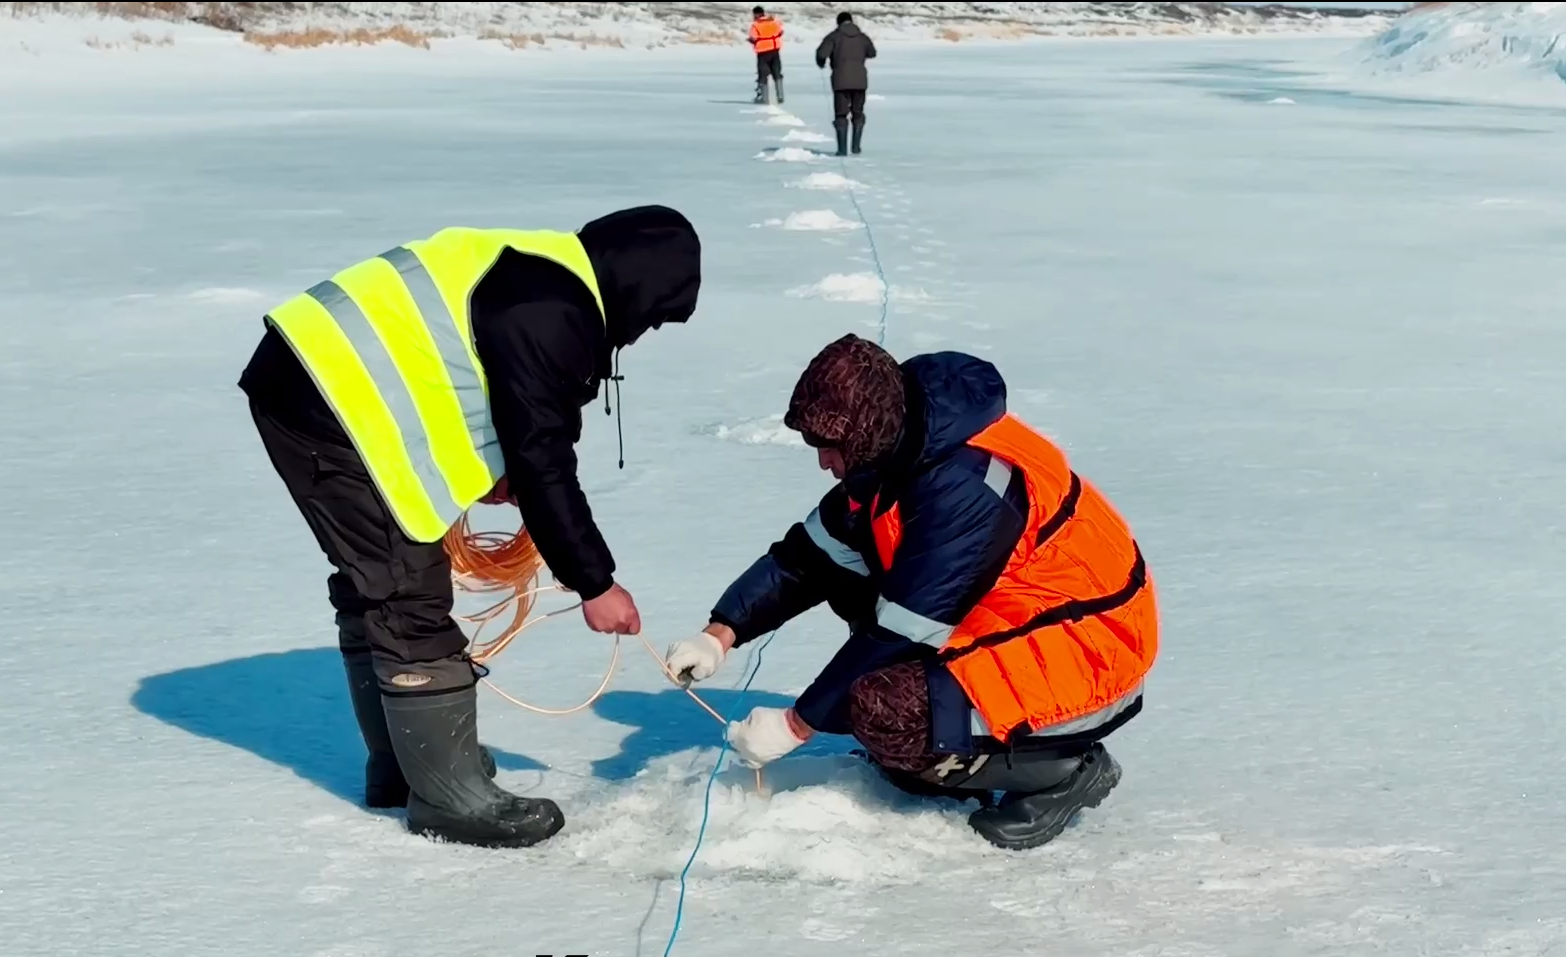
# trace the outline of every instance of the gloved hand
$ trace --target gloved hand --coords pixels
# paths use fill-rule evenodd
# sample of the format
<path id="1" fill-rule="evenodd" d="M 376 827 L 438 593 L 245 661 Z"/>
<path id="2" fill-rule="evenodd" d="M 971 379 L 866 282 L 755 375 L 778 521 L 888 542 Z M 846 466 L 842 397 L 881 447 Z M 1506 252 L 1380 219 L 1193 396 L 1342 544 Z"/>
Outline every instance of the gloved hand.
<path id="1" fill-rule="evenodd" d="M 665 665 L 682 687 L 688 687 L 694 681 L 702 681 L 713 676 L 720 666 L 726 654 L 726 649 L 718 638 L 703 630 L 691 638 L 674 642 L 667 648 Z"/>
<path id="2" fill-rule="evenodd" d="M 805 742 L 809 736 L 801 737 L 795 730 L 790 718 L 791 708 L 756 707 L 743 721 L 728 723 L 726 738 L 741 762 L 749 768 L 758 768 L 791 752 Z"/>

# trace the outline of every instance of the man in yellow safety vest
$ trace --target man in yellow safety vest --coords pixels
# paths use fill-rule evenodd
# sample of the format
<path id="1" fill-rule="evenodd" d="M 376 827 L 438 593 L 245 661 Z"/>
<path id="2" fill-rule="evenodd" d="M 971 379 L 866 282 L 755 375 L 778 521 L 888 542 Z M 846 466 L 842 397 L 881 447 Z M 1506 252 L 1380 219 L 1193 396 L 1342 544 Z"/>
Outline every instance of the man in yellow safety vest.
<path id="1" fill-rule="evenodd" d="M 555 579 L 581 597 L 586 625 L 600 633 L 637 634 L 641 625 L 634 599 L 613 579 L 614 562 L 578 481 L 574 446 L 581 436 L 582 412 L 611 374 L 611 355 L 662 323 L 687 321 L 696 308 L 701 276 L 699 236 L 683 214 L 651 205 L 612 213 L 573 232 L 449 228 L 360 262 L 269 311 L 265 335 L 240 380 L 270 460 L 335 570 L 327 579 L 354 708 L 368 751 L 365 800 L 370 807 L 406 807 L 410 831 L 480 846 L 528 846 L 553 836 L 564 822 L 554 801 L 516 796 L 493 783 L 494 761 L 476 739 L 475 669 L 466 654 L 467 640 L 451 616 L 454 596 L 442 537 L 476 502 L 514 502 Z"/>

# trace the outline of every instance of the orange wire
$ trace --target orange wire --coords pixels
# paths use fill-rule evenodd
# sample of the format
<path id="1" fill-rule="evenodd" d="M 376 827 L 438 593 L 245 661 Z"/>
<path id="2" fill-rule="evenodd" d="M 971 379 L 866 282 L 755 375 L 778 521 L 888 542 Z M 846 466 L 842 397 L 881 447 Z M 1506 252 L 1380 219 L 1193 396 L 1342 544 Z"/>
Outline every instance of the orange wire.
<path id="1" fill-rule="evenodd" d="M 443 543 L 451 564 L 453 583 L 459 589 L 470 594 L 497 596 L 498 600 L 481 611 L 457 618 L 477 626 L 469 656 L 481 664 L 499 654 L 531 621 L 528 617 L 539 591 L 564 590 L 557 585 L 537 587 L 536 582 L 545 566 L 536 545 L 525 528 L 516 533 L 472 532 L 465 513 L 446 534 Z M 478 636 L 485 626 L 501 618 L 509 607 L 512 611 L 511 621 L 503 627 L 499 635 L 488 641 L 479 641 Z"/>

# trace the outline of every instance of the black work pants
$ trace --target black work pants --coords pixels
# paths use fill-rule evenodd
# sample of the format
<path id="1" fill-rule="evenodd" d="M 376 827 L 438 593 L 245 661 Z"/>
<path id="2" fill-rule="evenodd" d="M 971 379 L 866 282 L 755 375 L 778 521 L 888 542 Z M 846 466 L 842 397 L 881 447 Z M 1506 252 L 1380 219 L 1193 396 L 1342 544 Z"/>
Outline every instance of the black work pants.
<path id="1" fill-rule="evenodd" d="M 327 579 L 328 597 L 336 612 L 343 655 L 370 653 L 382 691 L 389 694 L 430 693 L 470 687 L 476 678 L 465 654 L 467 639 L 451 616 L 454 598 L 449 560 L 441 544 L 411 541 L 400 529 L 347 435 L 322 435 L 295 420 L 270 413 L 264 405 L 252 397 L 251 414 L 271 462 L 335 571 Z"/>
<path id="2" fill-rule="evenodd" d="M 756 54 L 757 78 L 758 87 L 764 87 L 769 77 L 780 80 L 783 76 L 780 50 Z"/>
<path id="3" fill-rule="evenodd" d="M 858 126 L 863 126 L 865 122 L 864 108 L 866 100 L 866 90 L 834 90 L 834 109 L 835 125 L 841 125 L 851 114 L 853 125 Z"/>

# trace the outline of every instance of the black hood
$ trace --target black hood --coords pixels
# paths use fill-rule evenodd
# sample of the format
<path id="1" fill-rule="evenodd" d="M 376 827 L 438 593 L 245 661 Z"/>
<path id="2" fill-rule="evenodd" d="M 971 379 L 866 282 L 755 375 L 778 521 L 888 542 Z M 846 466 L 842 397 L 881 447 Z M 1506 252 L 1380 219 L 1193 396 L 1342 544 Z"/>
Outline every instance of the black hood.
<path id="1" fill-rule="evenodd" d="M 622 210 L 587 223 L 577 233 L 592 263 L 604 303 L 607 338 L 611 350 L 630 345 L 646 332 L 668 322 L 684 323 L 695 312 L 701 278 L 700 241 L 692 225 L 682 214 L 668 207 L 652 205 Z"/>
<path id="2" fill-rule="evenodd" d="M 847 21 L 837 25 L 836 32 L 844 36 L 848 37 L 861 36 L 862 32 L 854 21 Z"/>

